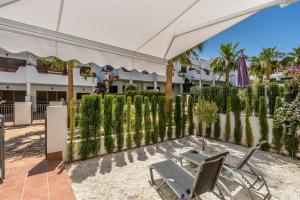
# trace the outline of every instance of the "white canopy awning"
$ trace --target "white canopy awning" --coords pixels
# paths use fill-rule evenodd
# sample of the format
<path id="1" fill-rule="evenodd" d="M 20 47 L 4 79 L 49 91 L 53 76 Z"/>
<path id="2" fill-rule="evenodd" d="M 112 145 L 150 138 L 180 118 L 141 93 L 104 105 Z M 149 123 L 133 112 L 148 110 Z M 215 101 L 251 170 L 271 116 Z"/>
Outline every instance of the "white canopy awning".
<path id="1" fill-rule="evenodd" d="M 83 63 L 93 62 L 100 65 L 108 64 L 117 67 L 124 67 L 128 69 L 146 70 L 151 73 L 164 74 L 166 61 L 219 33 L 253 14 L 258 11 L 272 6 L 288 4 L 294 0 L 88 0 L 84 1 L 80 0 L 0 0 L 0 46 L 10 52 L 17 53 L 24 51 L 29 51 L 40 57 L 56 56 L 64 60 L 76 59 Z"/>

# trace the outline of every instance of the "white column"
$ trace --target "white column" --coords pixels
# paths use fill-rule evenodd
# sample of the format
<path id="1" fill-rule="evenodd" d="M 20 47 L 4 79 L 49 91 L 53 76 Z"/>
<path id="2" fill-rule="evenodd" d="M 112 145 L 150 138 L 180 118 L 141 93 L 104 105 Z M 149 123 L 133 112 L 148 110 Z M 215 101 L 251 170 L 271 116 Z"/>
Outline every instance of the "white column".
<path id="1" fill-rule="evenodd" d="M 26 91 L 25 102 L 31 102 L 31 83 L 30 82 L 26 82 Z"/>
<path id="2" fill-rule="evenodd" d="M 212 85 L 215 86 L 215 74 L 212 73 Z"/>
<path id="3" fill-rule="evenodd" d="M 184 93 L 183 92 L 183 84 L 180 84 L 180 94 Z"/>
<path id="4" fill-rule="evenodd" d="M 202 86 L 202 80 L 200 79 L 198 84 L 199 84 L 200 89 Z"/>
<path id="5" fill-rule="evenodd" d="M 133 80 L 131 78 L 129 81 L 129 84 L 133 84 Z"/>
<path id="6" fill-rule="evenodd" d="M 157 90 L 157 81 L 154 81 L 154 90 Z"/>

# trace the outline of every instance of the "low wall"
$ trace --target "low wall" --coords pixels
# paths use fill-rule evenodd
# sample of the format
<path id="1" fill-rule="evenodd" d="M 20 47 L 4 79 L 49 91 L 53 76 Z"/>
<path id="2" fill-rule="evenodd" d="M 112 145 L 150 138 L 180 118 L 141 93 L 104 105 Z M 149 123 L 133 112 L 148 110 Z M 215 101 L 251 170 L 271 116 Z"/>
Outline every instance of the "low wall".
<path id="1" fill-rule="evenodd" d="M 62 158 L 63 155 L 66 150 L 67 138 L 67 106 L 47 106 L 47 110 L 46 133 L 46 139 L 47 157 L 55 157 Z"/>
<path id="2" fill-rule="evenodd" d="M 15 102 L 14 105 L 14 121 L 15 125 L 30 125 L 32 122 L 32 103 L 30 102 Z"/>

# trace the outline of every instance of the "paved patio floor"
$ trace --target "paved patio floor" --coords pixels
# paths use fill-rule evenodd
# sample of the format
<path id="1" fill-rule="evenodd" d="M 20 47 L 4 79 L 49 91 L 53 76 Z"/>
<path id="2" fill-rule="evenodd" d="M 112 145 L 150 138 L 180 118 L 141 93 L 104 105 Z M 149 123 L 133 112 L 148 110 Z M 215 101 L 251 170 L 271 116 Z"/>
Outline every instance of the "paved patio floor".
<path id="1" fill-rule="evenodd" d="M 5 133 L 6 145 L 5 143 L 6 159 L 6 178 L 3 184 L 0 185 L 0 200 L 70 200 L 75 199 L 73 190 L 72 189 L 70 179 L 65 169 L 64 163 L 60 160 L 45 160 L 44 125 L 36 125 L 32 126 L 28 126 L 10 127 L 6 128 Z"/>
<path id="2" fill-rule="evenodd" d="M 173 159 L 180 153 L 193 148 L 201 149 L 202 143 L 191 138 L 183 138 L 178 140 L 168 141 L 145 147 L 138 148 L 108 155 L 96 157 L 85 161 L 80 161 L 67 165 L 67 171 L 71 178 L 74 191 L 77 200 L 134 200 L 157 200 L 164 199 L 171 200 L 175 199 L 174 193 L 166 187 L 157 192 L 149 183 L 150 178 L 148 165 L 167 159 Z M 253 160 L 253 161 L 263 173 L 267 181 L 271 191 L 271 199 L 290 200 L 300 200 L 300 161 L 272 153 L 266 152 L 258 151 Z M 232 144 L 209 140 L 204 154 L 209 155 L 214 155 L 219 152 L 222 152 L 226 150 L 230 152 L 230 156 L 225 161 L 234 164 L 238 162 L 236 155 L 242 156 L 249 149 L 245 147 Z M 227 183 L 232 192 L 238 200 L 245 200 L 250 198 L 245 190 L 236 183 Z M 201 197 L 206 200 L 217 199 L 213 194 L 206 194 Z M 191 166 L 187 164 L 187 170 L 194 170 Z M 261 195 L 255 195 L 255 199 L 262 199 Z M 156 182 L 160 181 L 159 177 L 155 176 Z M 265 192 L 264 188 L 261 192 Z"/>

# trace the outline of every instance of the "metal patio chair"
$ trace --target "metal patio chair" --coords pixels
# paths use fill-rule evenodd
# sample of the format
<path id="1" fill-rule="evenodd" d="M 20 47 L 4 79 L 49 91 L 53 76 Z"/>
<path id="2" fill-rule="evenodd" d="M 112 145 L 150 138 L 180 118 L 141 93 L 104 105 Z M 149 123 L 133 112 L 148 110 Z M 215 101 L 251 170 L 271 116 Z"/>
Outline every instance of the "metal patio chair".
<path id="1" fill-rule="evenodd" d="M 213 192 L 217 197 L 221 199 L 225 199 L 225 193 L 232 199 L 234 199 L 227 188 L 218 178 L 228 152 L 226 152 L 221 154 L 205 159 L 198 170 L 195 177 L 186 170 L 180 166 L 175 162 L 171 160 L 167 160 L 157 163 L 153 164 L 149 167 L 150 171 L 151 181 L 152 185 L 158 190 L 160 189 L 162 185 L 166 184 L 172 189 L 179 199 L 186 200 L 197 199 L 201 199 L 199 196 L 207 192 Z M 163 180 L 157 187 L 154 181 L 153 174 L 153 169 L 157 172 Z M 218 193 L 214 191 L 216 187 L 218 192 Z"/>
<path id="2" fill-rule="evenodd" d="M 262 172 L 259 171 L 250 161 L 252 157 L 256 152 L 266 141 L 262 141 L 255 146 L 249 149 L 249 150 L 243 157 L 235 156 L 241 159 L 236 166 L 234 166 L 224 163 L 220 176 L 233 182 L 233 178 L 236 178 L 239 183 L 247 190 L 251 198 L 253 199 L 252 191 L 256 192 L 263 195 L 259 192 L 264 185 L 268 193 L 264 195 L 264 200 L 270 195 L 270 191 L 266 181 L 263 176 Z M 186 160 L 194 164 L 199 166 L 203 161 L 209 157 L 202 154 L 196 150 L 190 150 L 179 155 L 178 159 L 181 165 L 183 160 Z M 246 177 L 246 174 L 254 177 L 256 179 L 253 181 Z M 248 167 L 248 169 L 244 168 Z"/>

